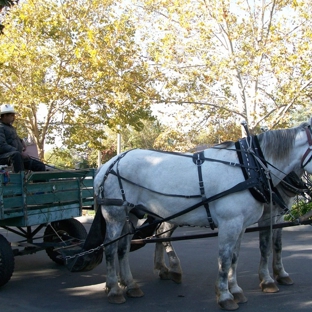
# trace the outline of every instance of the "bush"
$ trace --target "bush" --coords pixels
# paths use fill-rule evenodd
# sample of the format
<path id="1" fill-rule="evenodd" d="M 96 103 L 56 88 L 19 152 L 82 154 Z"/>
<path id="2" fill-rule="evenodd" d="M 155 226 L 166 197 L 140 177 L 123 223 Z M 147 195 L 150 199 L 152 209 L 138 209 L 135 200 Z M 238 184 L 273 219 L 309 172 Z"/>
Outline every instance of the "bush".
<path id="1" fill-rule="evenodd" d="M 312 209 L 312 204 L 311 200 L 309 200 L 301 196 L 298 196 L 296 201 L 294 205 L 293 205 L 289 214 L 285 215 L 284 219 L 287 221 L 291 221 L 303 215 Z"/>

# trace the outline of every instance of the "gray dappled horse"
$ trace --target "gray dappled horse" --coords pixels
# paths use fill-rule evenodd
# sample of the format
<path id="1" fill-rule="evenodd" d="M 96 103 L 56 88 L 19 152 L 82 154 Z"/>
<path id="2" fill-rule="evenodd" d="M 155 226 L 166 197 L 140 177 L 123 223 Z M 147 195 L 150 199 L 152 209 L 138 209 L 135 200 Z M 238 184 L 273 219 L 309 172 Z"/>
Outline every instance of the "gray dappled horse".
<path id="1" fill-rule="evenodd" d="M 259 231 L 259 242 L 261 255 L 258 273 L 259 273 L 260 285 L 263 292 L 270 293 L 274 293 L 280 291 L 274 281 L 274 278 L 280 285 L 293 285 L 293 282 L 289 275 L 285 270 L 282 259 L 282 228 L 278 228 L 271 231 L 270 229 Z M 285 179 L 278 185 L 278 189 L 284 201 L 290 210 L 294 202 L 295 196 L 306 192 L 311 195 L 307 185 L 299 178 L 303 175 L 303 170 L 301 168 L 295 172 L 291 172 L 289 179 Z M 264 212 L 258 223 L 260 227 L 283 222 L 284 212 L 278 205 L 267 205 L 264 206 Z M 272 263 L 273 271 L 273 279 L 270 275 L 268 265 L 268 261 L 271 254 L 273 249 L 273 259 Z"/>
<path id="2" fill-rule="evenodd" d="M 200 226 L 218 227 L 219 263 L 218 276 L 216 282 L 217 303 L 224 309 L 233 310 L 238 308 L 238 303 L 248 301 L 237 282 L 236 271 L 241 239 L 246 228 L 259 220 L 262 215 L 264 203 L 260 200 L 289 173 L 301 168 L 312 174 L 311 153 L 311 121 L 294 128 L 279 130 L 271 130 L 248 139 L 241 139 L 238 146 L 234 143 L 223 144 L 207 149 L 195 159 L 193 155 L 161 152 L 148 150 L 131 150 L 115 157 L 101 167 L 94 181 L 94 190 L 99 199 L 101 212 L 106 224 L 105 251 L 107 274 L 106 287 L 109 302 L 116 303 L 126 302 L 121 285 L 126 286 L 128 297 L 140 297 L 144 294 L 134 280 L 131 273 L 128 256 L 131 240 L 128 218 L 129 212 L 134 206 L 140 206 L 147 213 L 178 225 L 185 224 Z M 248 161 L 254 160 L 252 167 L 239 162 L 238 149 Z M 266 183 L 262 173 L 267 177 L 270 172 L 270 180 Z M 120 267 L 118 278 L 117 259 Z"/>

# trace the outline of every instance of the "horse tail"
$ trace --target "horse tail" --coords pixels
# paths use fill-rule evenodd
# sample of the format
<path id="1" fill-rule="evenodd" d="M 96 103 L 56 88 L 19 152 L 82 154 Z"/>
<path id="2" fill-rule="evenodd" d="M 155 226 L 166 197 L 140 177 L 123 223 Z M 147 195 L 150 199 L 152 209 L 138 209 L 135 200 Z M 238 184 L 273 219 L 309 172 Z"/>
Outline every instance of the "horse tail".
<path id="1" fill-rule="evenodd" d="M 105 238 L 106 232 L 106 223 L 104 217 L 102 216 L 101 209 L 98 209 L 95 216 L 91 226 L 90 230 L 84 243 L 83 247 L 78 250 L 71 256 L 67 256 L 66 267 L 72 272 L 80 272 L 89 271 L 93 269 L 99 265 L 102 261 L 103 257 L 103 243 Z"/>

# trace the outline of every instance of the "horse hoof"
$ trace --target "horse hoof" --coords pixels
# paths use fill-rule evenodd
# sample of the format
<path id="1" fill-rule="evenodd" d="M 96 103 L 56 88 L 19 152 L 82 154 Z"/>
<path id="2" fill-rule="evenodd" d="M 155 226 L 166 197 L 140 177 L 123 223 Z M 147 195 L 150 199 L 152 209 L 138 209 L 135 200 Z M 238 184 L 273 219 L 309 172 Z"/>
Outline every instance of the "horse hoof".
<path id="1" fill-rule="evenodd" d="M 243 293 L 232 293 L 233 297 L 234 297 L 234 301 L 237 303 L 246 303 L 248 300 Z"/>
<path id="2" fill-rule="evenodd" d="M 161 273 L 160 271 L 158 275 L 161 280 L 170 280 L 171 278 L 169 271 L 162 271 Z"/>
<path id="3" fill-rule="evenodd" d="M 136 298 L 143 297 L 144 295 L 144 294 L 140 288 L 131 288 L 133 289 L 128 289 L 126 292 L 127 296 L 132 298 Z"/>
<path id="4" fill-rule="evenodd" d="M 227 300 L 220 302 L 219 303 L 220 307 L 225 310 L 237 310 L 239 307 L 237 303 L 233 300 L 231 299 L 227 299 Z"/>
<path id="5" fill-rule="evenodd" d="M 170 272 L 170 276 L 169 274 L 171 280 L 178 284 L 180 284 L 182 281 L 182 274 L 178 273 Z"/>
<path id="6" fill-rule="evenodd" d="M 262 292 L 267 293 L 274 293 L 279 292 L 279 288 L 275 285 L 277 284 L 270 282 L 272 283 L 261 283 L 260 286 L 262 290 Z"/>
<path id="7" fill-rule="evenodd" d="M 126 302 L 126 301 L 125 297 L 121 294 L 110 294 L 112 295 L 108 295 L 108 302 L 114 304 L 121 304 Z"/>
<path id="8" fill-rule="evenodd" d="M 280 285 L 285 285 L 289 286 L 294 284 L 293 280 L 288 276 L 284 277 L 277 277 L 276 280 Z"/>

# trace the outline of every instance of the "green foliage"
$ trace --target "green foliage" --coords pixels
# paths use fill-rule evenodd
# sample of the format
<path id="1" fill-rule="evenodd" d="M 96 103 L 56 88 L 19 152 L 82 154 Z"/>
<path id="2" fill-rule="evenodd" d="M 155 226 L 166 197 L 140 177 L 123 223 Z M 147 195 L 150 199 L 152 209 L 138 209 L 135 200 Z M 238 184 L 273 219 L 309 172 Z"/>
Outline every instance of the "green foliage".
<path id="1" fill-rule="evenodd" d="M 300 195 L 296 197 L 296 200 L 291 209 L 290 214 L 289 214 L 285 216 L 285 220 L 291 220 L 291 221 L 298 218 L 298 217 L 302 216 L 312 209 L 312 187 L 311 181 L 312 183 L 311 175 L 305 173 L 302 179 L 304 180 L 308 189 L 306 193 L 302 196 Z"/>
<path id="2" fill-rule="evenodd" d="M 98 139 L 104 136 L 103 126 L 106 125 L 111 128 L 129 124 L 137 128 L 142 120 L 151 118 L 150 106 L 151 98 L 157 97 L 153 84 L 153 80 L 148 73 L 148 67 L 135 40 L 135 27 L 128 13 L 114 1 L 95 0 L 91 1 L 57 1 L 40 0 L 36 1 L 24 1 L 19 5 L 12 8 L 6 18 L 6 25 L 0 45 L 0 102 L 11 102 L 20 113 L 20 122 L 27 130 L 28 134 L 34 137 L 42 158 L 45 140 L 52 141 L 56 137 L 62 137 L 67 148 L 100 148 Z"/>
<path id="3" fill-rule="evenodd" d="M 82 153 L 77 152 L 77 150 L 62 148 L 56 148 L 52 150 L 47 152 L 46 152 L 45 156 L 46 162 L 49 166 L 54 167 L 60 169 L 74 169 L 93 168 L 97 168 L 97 159 L 95 159 L 95 156 L 91 151 Z"/>
<path id="4" fill-rule="evenodd" d="M 101 150 L 106 156 L 114 154 L 114 145 L 106 143 L 108 139 L 107 128 L 116 133 L 120 125 L 122 130 L 129 129 L 129 133 L 123 133 L 125 148 L 152 146 L 156 148 L 185 151 L 207 139 L 208 144 L 240 138 L 240 123 L 242 119 L 247 121 L 251 132 L 258 133 L 261 126 L 265 125 L 271 128 L 292 126 L 295 121 L 306 119 L 312 112 L 310 103 L 312 91 L 311 55 L 312 15 L 308 1 L 223 1 L 212 0 L 202 1 L 185 0 L 179 1 L 164 0 L 116 1 L 109 0 L 73 1 L 26 0 L 10 8 L 5 20 L 5 27 L 0 43 L 0 102 L 14 104 L 20 113 L 17 126 L 33 138 L 43 159 L 45 143 L 61 138 L 66 149 L 88 154 L 96 160 L 95 150 Z M 151 108 L 153 104 L 167 104 L 165 112 L 176 118 L 177 125 L 163 123 L 158 134 L 141 132 L 145 121 L 154 122 Z M 207 130 L 207 137 L 203 140 L 196 137 Z"/>
<path id="5" fill-rule="evenodd" d="M 1 10 L 1 9 L 5 7 L 9 7 L 12 6 L 18 2 L 18 0 L 0 0 L 0 12 Z"/>
<path id="6" fill-rule="evenodd" d="M 302 199 L 299 200 L 298 199 L 294 205 L 293 205 L 291 209 L 290 214 L 285 215 L 284 219 L 288 221 L 292 221 L 305 214 L 312 209 L 312 202 Z"/>
<path id="7" fill-rule="evenodd" d="M 154 143 L 158 136 L 164 131 L 164 127 L 156 120 L 149 121 L 142 121 L 142 129 L 138 130 L 130 126 L 125 129 L 121 129 L 122 146 L 123 150 L 135 148 L 150 149 L 155 148 Z"/>
<path id="8" fill-rule="evenodd" d="M 292 125 L 292 114 L 300 111 L 307 118 L 311 112 L 310 105 L 312 86 L 312 78 L 309 64 L 311 59 L 311 11 L 308 2 L 298 1 L 275 1 L 219 1 L 215 0 L 201 1 L 184 0 L 180 2 L 145 0 L 142 7 L 146 14 L 140 14 L 142 40 L 148 43 L 148 52 L 158 71 L 164 101 L 170 105 L 183 104 L 185 117 L 180 119 L 187 121 L 192 119 L 193 124 L 187 126 L 193 126 L 195 117 L 201 122 L 205 120 L 212 124 L 229 121 L 239 124 L 242 119 L 246 120 L 252 132 L 266 124 L 270 129 Z"/>

